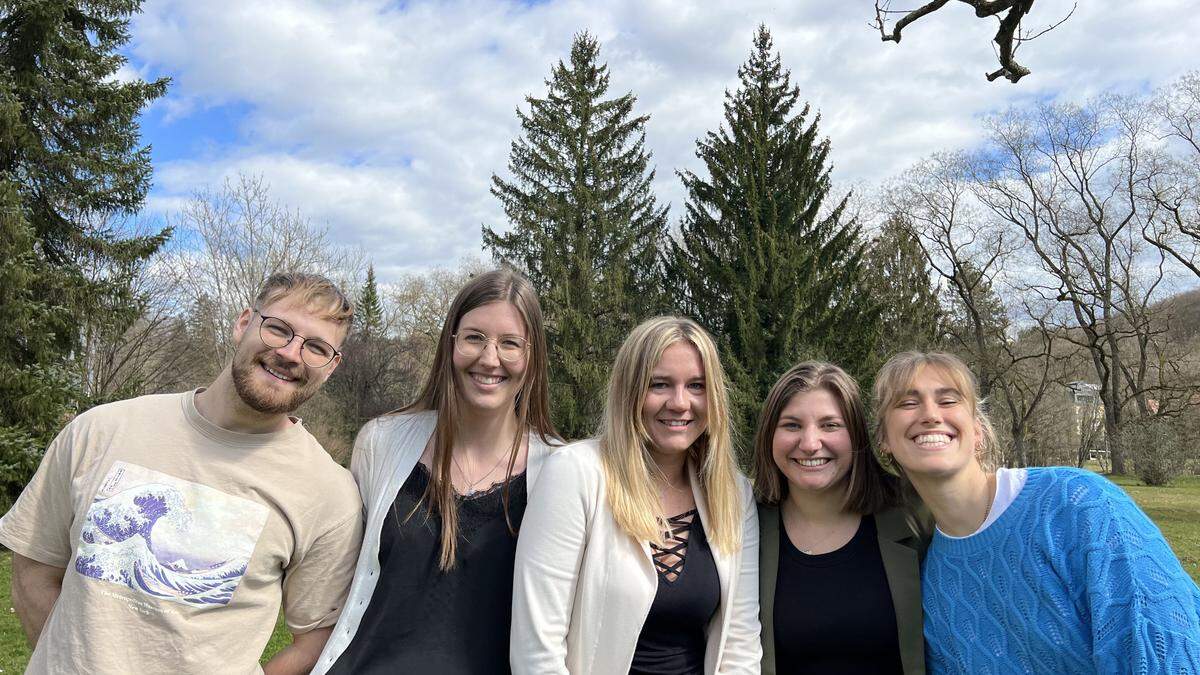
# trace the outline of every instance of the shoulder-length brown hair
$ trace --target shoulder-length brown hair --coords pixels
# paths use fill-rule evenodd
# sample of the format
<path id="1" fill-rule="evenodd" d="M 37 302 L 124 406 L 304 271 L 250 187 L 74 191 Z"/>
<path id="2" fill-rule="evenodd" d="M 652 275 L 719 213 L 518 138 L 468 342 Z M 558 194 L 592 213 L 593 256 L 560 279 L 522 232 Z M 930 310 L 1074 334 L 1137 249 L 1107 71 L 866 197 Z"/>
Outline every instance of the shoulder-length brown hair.
<path id="1" fill-rule="evenodd" d="M 901 503 L 901 490 L 897 479 L 882 467 L 873 451 L 860 389 L 854 379 L 838 366 L 822 361 L 806 361 L 792 367 L 780 377 L 769 392 L 760 415 L 754 442 L 754 485 L 757 499 L 774 505 L 787 496 L 788 483 L 773 459 L 773 438 L 782 412 L 795 395 L 822 389 L 834 396 L 850 436 L 852 457 L 843 506 L 845 510 L 860 514 L 872 514 Z"/>
<path id="2" fill-rule="evenodd" d="M 518 425 L 511 447 L 503 499 L 505 514 L 508 520 L 509 493 L 507 483 L 511 476 L 522 441 L 527 433 L 536 432 L 546 444 L 558 442 L 558 435 L 551 422 L 548 403 L 547 350 L 542 313 L 535 289 L 524 276 L 510 269 L 498 269 L 475 276 L 459 292 L 451 304 L 440 334 L 431 370 L 419 396 L 410 405 L 393 412 L 435 411 L 437 416 L 433 439 L 431 480 L 421 500 L 431 513 L 436 512 L 441 518 L 441 546 L 439 563 L 442 570 L 454 568 L 458 529 L 457 506 L 451 477 L 452 453 L 460 412 L 460 394 L 453 369 L 454 335 L 463 316 L 474 309 L 491 303 L 505 302 L 514 306 L 522 317 L 529 346 L 525 376 L 514 402 Z"/>

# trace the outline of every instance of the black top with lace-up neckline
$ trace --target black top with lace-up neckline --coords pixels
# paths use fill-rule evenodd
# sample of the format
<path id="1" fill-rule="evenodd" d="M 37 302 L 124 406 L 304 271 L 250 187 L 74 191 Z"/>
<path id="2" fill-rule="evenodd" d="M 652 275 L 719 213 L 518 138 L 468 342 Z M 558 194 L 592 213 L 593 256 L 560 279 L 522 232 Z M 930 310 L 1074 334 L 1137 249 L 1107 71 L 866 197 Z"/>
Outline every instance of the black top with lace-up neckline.
<path id="1" fill-rule="evenodd" d="M 697 511 L 693 510 L 668 518 L 669 533 L 664 548 L 651 544 L 658 581 L 655 598 L 638 639 L 630 674 L 651 674 L 691 675 L 703 673 L 707 638 L 707 628 L 720 603 L 720 583 L 714 559 Z"/>

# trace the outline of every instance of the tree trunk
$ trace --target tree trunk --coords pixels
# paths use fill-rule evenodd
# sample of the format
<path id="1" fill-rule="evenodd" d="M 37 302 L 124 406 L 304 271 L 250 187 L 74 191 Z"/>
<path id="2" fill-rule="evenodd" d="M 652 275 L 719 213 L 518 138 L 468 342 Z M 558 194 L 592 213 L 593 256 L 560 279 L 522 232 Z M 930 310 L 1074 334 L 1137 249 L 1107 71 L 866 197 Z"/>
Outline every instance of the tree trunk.
<path id="1" fill-rule="evenodd" d="M 1126 467 L 1120 440 L 1120 430 L 1118 418 L 1112 407 L 1106 404 L 1105 409 L 1105 438 L 1111 464 L 1111 475 L 1126 475 Z"/>
<path id="2" fill-rule="evenodd" d="M 1019 422 L 1015 422 L 1011 424 L 1012 448 L 1012 454 L 1016 467 L 1024 467 L 1028 466 L 1028 459 L 1026 455 L 1025 440 L 1026 424 Z"/>

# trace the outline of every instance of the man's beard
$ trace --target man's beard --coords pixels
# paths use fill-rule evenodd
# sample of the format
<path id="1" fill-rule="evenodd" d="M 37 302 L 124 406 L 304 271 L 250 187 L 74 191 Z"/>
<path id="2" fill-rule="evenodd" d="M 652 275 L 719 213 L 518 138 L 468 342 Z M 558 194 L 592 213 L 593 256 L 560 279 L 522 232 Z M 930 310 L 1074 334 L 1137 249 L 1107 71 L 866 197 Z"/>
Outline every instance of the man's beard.
<path id="1" fill-rule="evenodd" d="M 263 367 L 257 355 L 251 355 L 245 358 L 235 357 L 231 367 L 231 373 L 236 392 L 245 404 L 256 411 L 266 414 L 286 414 L 294 411 L 315 394 L 321 384 L 304 378 L 297 378 L 297 388 L 289 394 L 275 394 L 265 390 L 254 381 L 255 371 Z M 291 369 L 273 364 L 266 364 L 280 373 L 289 373 Z"/>

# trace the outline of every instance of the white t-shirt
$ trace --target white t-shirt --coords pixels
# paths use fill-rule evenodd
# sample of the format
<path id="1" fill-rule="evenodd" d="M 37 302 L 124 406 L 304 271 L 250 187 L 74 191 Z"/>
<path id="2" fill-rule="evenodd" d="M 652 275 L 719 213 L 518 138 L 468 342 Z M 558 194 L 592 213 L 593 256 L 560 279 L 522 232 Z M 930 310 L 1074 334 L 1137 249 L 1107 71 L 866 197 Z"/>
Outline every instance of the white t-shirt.
<path id="1" fill-rule="evenodd" d="M 983 531 L 998 519 L 1006 509 L 1010 506 L 1024 486 L 1027 478 L 1027 470 L 1023 468 L 999 468 L 996 474 L 996 491 L 987 518 L 974 533 L 960 537 L 953 537 L 938 529 L 939 533 L 950 539 L 960 539 L 968 537 Z"/>

